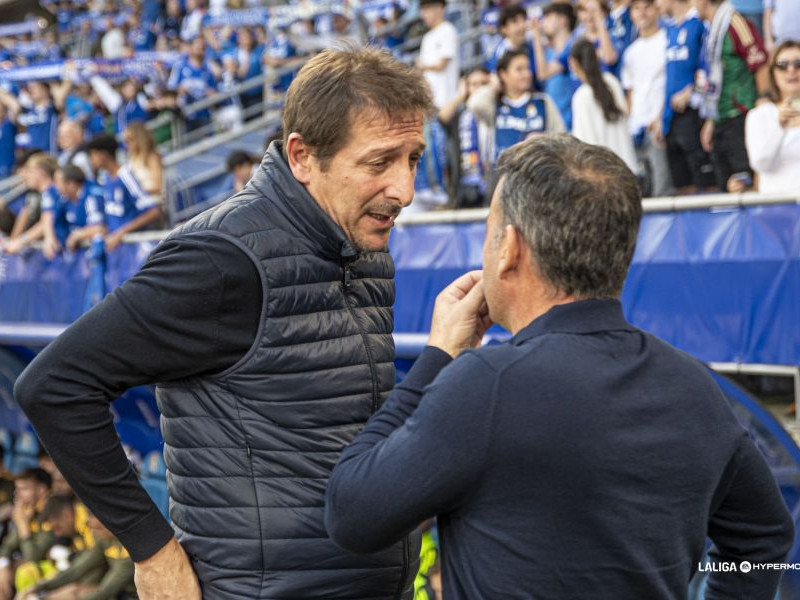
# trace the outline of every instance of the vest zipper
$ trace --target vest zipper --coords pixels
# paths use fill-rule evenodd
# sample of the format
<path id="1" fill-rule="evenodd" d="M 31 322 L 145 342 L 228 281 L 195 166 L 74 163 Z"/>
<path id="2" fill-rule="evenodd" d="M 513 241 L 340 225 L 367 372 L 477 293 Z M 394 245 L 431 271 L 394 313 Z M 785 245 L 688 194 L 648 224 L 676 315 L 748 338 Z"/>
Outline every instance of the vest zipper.
<path id="1" fill-rule="evenodd" d="M 367 334 L 360 324 L 353 309 L 348 291 L 352 284 L 352 275 L 349 263 L 344 265 L 343 286 L 343 292 L 347 308 L 360 333 L 367 355 L 370 369 L 372 386 L 372 413 L 376 412 L 378 408 L 378 379 L 376 366 L 372 351 L 368 342 Z"/>

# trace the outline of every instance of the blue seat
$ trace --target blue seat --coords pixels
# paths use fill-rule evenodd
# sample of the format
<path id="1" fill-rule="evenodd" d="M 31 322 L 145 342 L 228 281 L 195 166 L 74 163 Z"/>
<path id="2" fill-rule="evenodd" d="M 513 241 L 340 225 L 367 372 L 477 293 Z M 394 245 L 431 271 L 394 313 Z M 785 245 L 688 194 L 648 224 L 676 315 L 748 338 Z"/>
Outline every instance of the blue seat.
<path id="1" fill-rule="evenodd" d="M 150 496 L 164 517 L 169 520 L 169 498 L 166 480 L 166 467 L 162 452 L 155 450 L 145 455 L 140 475 L 141 484 Z"/>
<path id="2" fill-rule="evenodd" d="M 38 453 L 39 455 L 39 442 L 35 435 L 30 431 L 25 431 L 18 436 L 14 445 L 13 452 L 13 456 L 9 464 L 9 470 L 13 475 L 18 475 L 27 469 L 39 466 Z"/>

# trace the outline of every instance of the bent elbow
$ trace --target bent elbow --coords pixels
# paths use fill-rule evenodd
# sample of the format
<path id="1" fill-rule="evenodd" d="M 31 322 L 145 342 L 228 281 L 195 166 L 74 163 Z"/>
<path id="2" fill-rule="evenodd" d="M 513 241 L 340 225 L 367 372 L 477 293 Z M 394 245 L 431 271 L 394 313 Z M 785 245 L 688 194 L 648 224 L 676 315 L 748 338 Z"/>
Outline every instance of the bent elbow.
<path id="1" fill-rule="evenodd" d="M 384 549 L 386 545 L 370 539 L 368 524 L 364 520 L 363 512 L 357 506 L 346 501 L 332 499 L 333 494 L 329 491 L 326 497 L 324 516 L 324 522 L 327 533 L 331 540 L 339 547 L 354 554 L 370 554 Z"/>
<path id="2" fill-rule="evenodd" d="M 42 385 L 43 381 L 40 373 L 29 365 L 18 378 L 15 383 L 13 390 L 13 396 L 15 400 L 31 422 L 35 424 L 41 405 L 40 401 L 42 397 Z"/>

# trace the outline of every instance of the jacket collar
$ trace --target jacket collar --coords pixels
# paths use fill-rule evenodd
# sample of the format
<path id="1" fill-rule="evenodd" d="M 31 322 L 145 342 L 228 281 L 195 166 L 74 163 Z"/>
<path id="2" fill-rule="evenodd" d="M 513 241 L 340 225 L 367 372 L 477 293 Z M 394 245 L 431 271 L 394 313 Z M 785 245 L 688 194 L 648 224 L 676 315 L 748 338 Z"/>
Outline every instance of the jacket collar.
<path id="1" fill-rule="evenodd" d="M 537 318 L 519 332 L 512 338 L 511 343 L 518 346 L 529 340 L 546 334 L 553 333 L 588 334 L 614 330 L 635 331 L 634 327 L 627 322 L 623 314 L 621 303 L 617 300 L 584 300 L 552 307 L 549 311 Z"/>
<path id="2" fill-rule="evenodd" d="M 276 202 L 271 203 L 270 209 L 276 208 L 282 211 L 289 220 L 312 241 L 319 246 L 323 254 L 335 258 L 353 260 L 358 254 L 343 230 L 319 205 L 304 186 L 294 177 L 283 154 L 281 141 L 273 141 L 269 147 L 253 180 L 254 186 L 259 190 L 265 183 L 268 188 L 270 184 L 278 192 Z M 262 193 L 269 195 L 262 189 Z"/>

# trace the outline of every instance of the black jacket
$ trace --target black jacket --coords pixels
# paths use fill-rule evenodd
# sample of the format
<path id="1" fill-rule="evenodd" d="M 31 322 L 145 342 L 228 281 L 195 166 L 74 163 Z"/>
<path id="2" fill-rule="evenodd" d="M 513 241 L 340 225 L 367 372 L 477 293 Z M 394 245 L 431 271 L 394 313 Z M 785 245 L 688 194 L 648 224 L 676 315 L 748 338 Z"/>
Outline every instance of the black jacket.
<path id="1" fill-rule="evenodd" d="M 236 364 L 222 373 L 158 385 L 157 393 L 162 420 L 173 523 L 202 583 L 204 599 L 277 598 L 402 598 L 412 593 L 419 541 L 407 538 L 381 552 L 359 557 L 340 549 L 329 539 L 323 523 L 324 495 L 329 475 L 343 449 L 379 407 L 395 383 L 392 306 L 394 301 L 394 266 L 388 252 L 358 254 L 345 235 L 292 176 L 277 144 L 272 144 L 256 174 L 241 193 L 171 233 L 170 238 L 213 233 L 235 244 L 250 257 L 261 275 L 263 301 L 261 320 L 252 349 Z"/>

